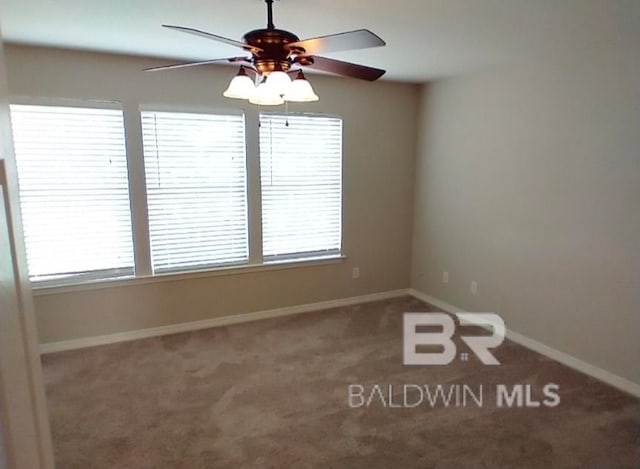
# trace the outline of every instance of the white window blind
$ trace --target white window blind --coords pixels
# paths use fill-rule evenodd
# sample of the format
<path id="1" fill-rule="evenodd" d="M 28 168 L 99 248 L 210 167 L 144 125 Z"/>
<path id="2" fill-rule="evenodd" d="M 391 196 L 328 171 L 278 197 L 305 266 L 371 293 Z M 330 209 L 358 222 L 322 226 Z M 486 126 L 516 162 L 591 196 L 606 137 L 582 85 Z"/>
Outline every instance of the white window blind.
<path id="1" fill-rule="evenodd" d="M 142 113 L 142 121 L 152 261 L 154 272 L 190 270 L 222 265 L 244 263 L 248 258 L 247 202 L 244 116 L 190 113 L 146 112 Z"/>
<path id="2" fill-rule="evenodd" d="M 342 119 L 335 117 L 312 115 L 285 115 L 269 113 L 260 113 L 260 155 L 262 198 L 263 254 L 265 262 L 292 259 L 320 257 L 340 254 L 341 248 L 342 154 Z"/>
<path id="3" fill-rule="evenodd" d="M 104 278 L 133 275 L 134 265 L 123 121 L 122 110 L 89 108 L 22 105 L 11 105 L 11 111 L 19 181 L 19 196 L 24 227 L 29 272 L 32 280 L 59 283 L 80 278 Z"/>

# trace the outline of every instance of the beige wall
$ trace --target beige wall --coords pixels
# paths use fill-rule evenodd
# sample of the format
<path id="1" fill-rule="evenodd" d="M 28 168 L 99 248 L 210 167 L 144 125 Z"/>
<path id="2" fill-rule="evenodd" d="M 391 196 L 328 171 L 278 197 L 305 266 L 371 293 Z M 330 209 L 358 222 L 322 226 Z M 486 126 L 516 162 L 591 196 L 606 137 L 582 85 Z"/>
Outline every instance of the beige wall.
<path id="1" fill-rule="evenodd" d="M 549 57 L 477 74 L 439 81 L 423 89 L 418 144 L 412 285 L 423 292 L 470 311 L 495 311 L 504 315 L 508 328 L 640 384 L 640 208 L 640 61 L 636 48 L 610 45 L 598 50 L 591 49 L 563 57 Z M 478 295 L 469 294 L 472 279 L 479 283 Z M 448 285 L 441 282 L 443 271 L 451 272 Z"/>
<path id="2" fill-rule="evenodd" d="M 418 86 L 383 82 L 368 83 L 325 76 L 313 76 L 312 82 L 321 99 L 317 104 L 291 106 L 291 110 L 337 114 L 344 118 L 344 252 L 349 258 L 343 263 L 293 269 L 199 278 L 36 296 L 36 308 L 41 342 L 48 342 L 124 331 L 384 291 L 408 287 L 410 275 L 411 228 Z M 128 106 L 151 104 L 222 108 L 240 106 L 240 102 L 225 99 L 219 95 L 235 72 L 235 68 L 219 67 L 185 69 L 152 74 L 140 72 L 143 68 L 156 65 L 158 61 L 142 58 L 15 46 L 8 47 L 9 86 L 12 95 L 117 100 Z M 351 280 L 351 268 L 360 266 L 361 278 Z M 248 115 L 256 112 L 254 106 L 246 106 Z"/>

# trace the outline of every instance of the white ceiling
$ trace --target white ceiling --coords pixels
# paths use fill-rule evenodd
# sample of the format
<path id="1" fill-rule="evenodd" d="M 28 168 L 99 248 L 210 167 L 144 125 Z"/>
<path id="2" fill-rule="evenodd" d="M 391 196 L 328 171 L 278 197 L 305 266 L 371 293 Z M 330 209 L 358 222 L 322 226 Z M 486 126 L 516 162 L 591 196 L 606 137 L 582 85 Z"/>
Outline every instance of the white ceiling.
<path id="1" fill-rule="evenodd" d="M 387 69 L 386 79 L 420 82 L 466 72 L 535 54 L 545 54 L 572 47 L 594 47 L 629 25 L 637 31 L 640 0 L 282 0 L 274 3 L 276 27 L 289 30 L 304 38 L 367 27 L 388 42 L 385 48 L 327 54 L 332 57 Z M 0 23 L 6 41 L 22 43 L 190 60 L 201 60 L 238 54 L 234 47 L 160 28 L 162 23 L 190 26 L 239 40 L 247 30 L 265 27 L 266 21 L 264 0 L 3 0 Z"/>

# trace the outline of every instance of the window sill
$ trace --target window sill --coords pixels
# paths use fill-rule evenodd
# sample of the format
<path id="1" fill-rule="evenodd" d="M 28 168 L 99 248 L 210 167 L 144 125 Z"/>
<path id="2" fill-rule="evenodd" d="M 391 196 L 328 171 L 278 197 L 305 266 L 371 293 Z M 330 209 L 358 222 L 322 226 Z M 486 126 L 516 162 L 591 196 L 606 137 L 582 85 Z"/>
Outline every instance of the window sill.
<path id="1" fill-rule="evenodd" d="M 212 269 L 173 273 L 163 273 L 150 276 L 93 280 L 80 283 L 55 286 L 40 286 L 32 284 L 33 296 L 39 296 L 72 292 L 131 286 L 174 281 L 222 276 L 226 276 L 300 268 L 342 263 L 348 258 L 343 255 L 327 257 L 276 262 L 264 264 L 249 264 L 236 266 L 223 267 Z"/>

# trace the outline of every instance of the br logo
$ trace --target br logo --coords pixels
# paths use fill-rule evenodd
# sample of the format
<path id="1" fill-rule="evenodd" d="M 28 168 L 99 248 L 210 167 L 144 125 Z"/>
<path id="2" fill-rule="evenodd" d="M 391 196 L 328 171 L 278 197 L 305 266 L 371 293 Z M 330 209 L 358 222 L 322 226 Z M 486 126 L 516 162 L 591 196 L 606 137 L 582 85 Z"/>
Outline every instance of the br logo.
<path id="1" fill-rule="evenodd" d="M 444 313 L 404 313 L 403 350 L 403 361 L 405 365 L 445 365 L 450 363 L 456 358 L 456 346 L 452 339 L 456 328 L 455 322 L 452 316 Z M 492 313 L 457 313 L 456 316 L 461 326 L 472 325 L 491 329 L 491 335 L 460 336 L 462 340 L 484 365 L 499 365 L 500 363 L 488 349 L 499 347 L 504 340 L 506 330 L 504 321 L 499 315 Z M 418 346 L 435 346 L 441 349 L 437 351 L 418 352 Z M 461 358 L 465 359 L 469 354 L 461 354 Z M 430 330 L 426 333 L 424 329 Z"/>

